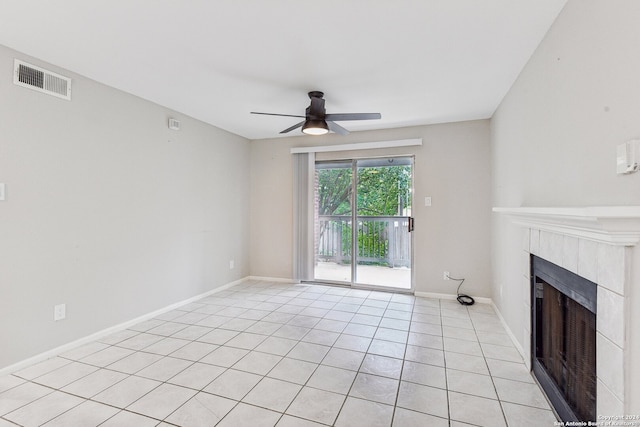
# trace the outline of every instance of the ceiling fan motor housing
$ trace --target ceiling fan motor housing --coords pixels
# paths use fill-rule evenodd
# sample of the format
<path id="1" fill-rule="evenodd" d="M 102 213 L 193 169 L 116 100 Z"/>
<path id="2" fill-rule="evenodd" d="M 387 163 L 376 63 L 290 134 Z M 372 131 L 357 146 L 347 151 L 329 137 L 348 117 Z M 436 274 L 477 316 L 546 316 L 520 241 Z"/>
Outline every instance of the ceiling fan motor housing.
<path id="1" fill-rule="evenodd" d="M 323 97 L 323 93 L 318 91 L 313 91 L 308 94 L 311 101 L 310 106 L 306 110 L 306 117 L 308 120 L 313 119 L 323 120 L 326 116 L 325 101 L 322 97 Z"/>

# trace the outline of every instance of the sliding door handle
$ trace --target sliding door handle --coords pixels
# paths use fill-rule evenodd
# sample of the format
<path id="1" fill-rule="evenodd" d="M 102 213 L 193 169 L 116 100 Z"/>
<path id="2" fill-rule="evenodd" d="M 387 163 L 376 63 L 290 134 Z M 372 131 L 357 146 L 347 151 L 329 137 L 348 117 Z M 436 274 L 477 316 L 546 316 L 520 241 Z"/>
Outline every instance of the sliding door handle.
<path id="1" fill-rule="evenodd" d="M 414 231 L 414 218 L 412 217 L 408 217 L 408 232 L 410 232 Z"/>

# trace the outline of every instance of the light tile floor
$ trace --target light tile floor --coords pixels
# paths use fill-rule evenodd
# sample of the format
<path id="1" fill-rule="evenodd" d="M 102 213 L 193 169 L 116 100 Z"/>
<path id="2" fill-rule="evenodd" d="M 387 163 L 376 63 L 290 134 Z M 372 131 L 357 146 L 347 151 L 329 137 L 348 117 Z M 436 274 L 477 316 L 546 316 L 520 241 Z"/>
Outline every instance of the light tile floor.
<path id="1" fill-rule="evenodd" d="M 0 379 L 0 426 L 187 426 L 276 426 L 280 427 L 331 426 L 552 426 L 556 419 L 491 307 L 480 303 L 467 308 L 454 301 L 421 298 L 407 295 L 313 285 L 296 285 L 249 280 L 236 286 L 22 370 Z"/>

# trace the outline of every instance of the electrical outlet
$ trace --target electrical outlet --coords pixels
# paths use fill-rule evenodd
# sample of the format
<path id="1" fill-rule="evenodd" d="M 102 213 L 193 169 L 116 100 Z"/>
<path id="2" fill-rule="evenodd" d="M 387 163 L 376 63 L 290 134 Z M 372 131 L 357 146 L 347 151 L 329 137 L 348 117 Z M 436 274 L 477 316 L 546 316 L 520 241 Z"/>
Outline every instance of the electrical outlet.
<path id="1" fill-rule="evenodd" d="M 446 280 L 450 280 L 450 273 L 448 271 L 444 271 L 443 274 L 443 279 Z"/>
<path id="2" fill-rule="evenodd" d="M 64 304 L 59 304 L 54 306 L 54 321 L 57 321 L 62 320 L 66 318 L 66 305 Z"/>
<path id="3" fill-rule="evenodd" d="M 229 264 L 229 268 L 232 269 L 236 268 L 235 267 L 235 263 L 234 260 L 230 260 Z"/>

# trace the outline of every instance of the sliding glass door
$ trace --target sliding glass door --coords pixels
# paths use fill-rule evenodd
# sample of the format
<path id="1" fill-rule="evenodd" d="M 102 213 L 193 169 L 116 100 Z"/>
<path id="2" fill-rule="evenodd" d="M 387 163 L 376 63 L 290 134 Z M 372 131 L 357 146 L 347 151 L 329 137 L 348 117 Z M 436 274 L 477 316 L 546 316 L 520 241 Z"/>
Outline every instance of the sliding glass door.
<path id="1" fill-rule="evenodd" d="M 352 249 L 353 233 L 352 229 L 353 219 L 352 205 L 353 201 L 353 164 L 350 160 L 346 162 L 317 162 L 315 177 L 315 228 L 314 232 L 315 242 L 315 252 L 314 279 L 320 281 L 352 283 L 352 261 L 353 253 Z"/>
<path id="2" fill-rule="evenodd" d="M 335 162 L 317 162 L 315 178 L 315 249 L 314 280 L 319 281 L 345 283 L 358 286 L 371 286 L 406 289 L 411 289 L 412 242 L 410 232 L 413 224 L 411 215 L 412 157 L 386 157 Z"/>

